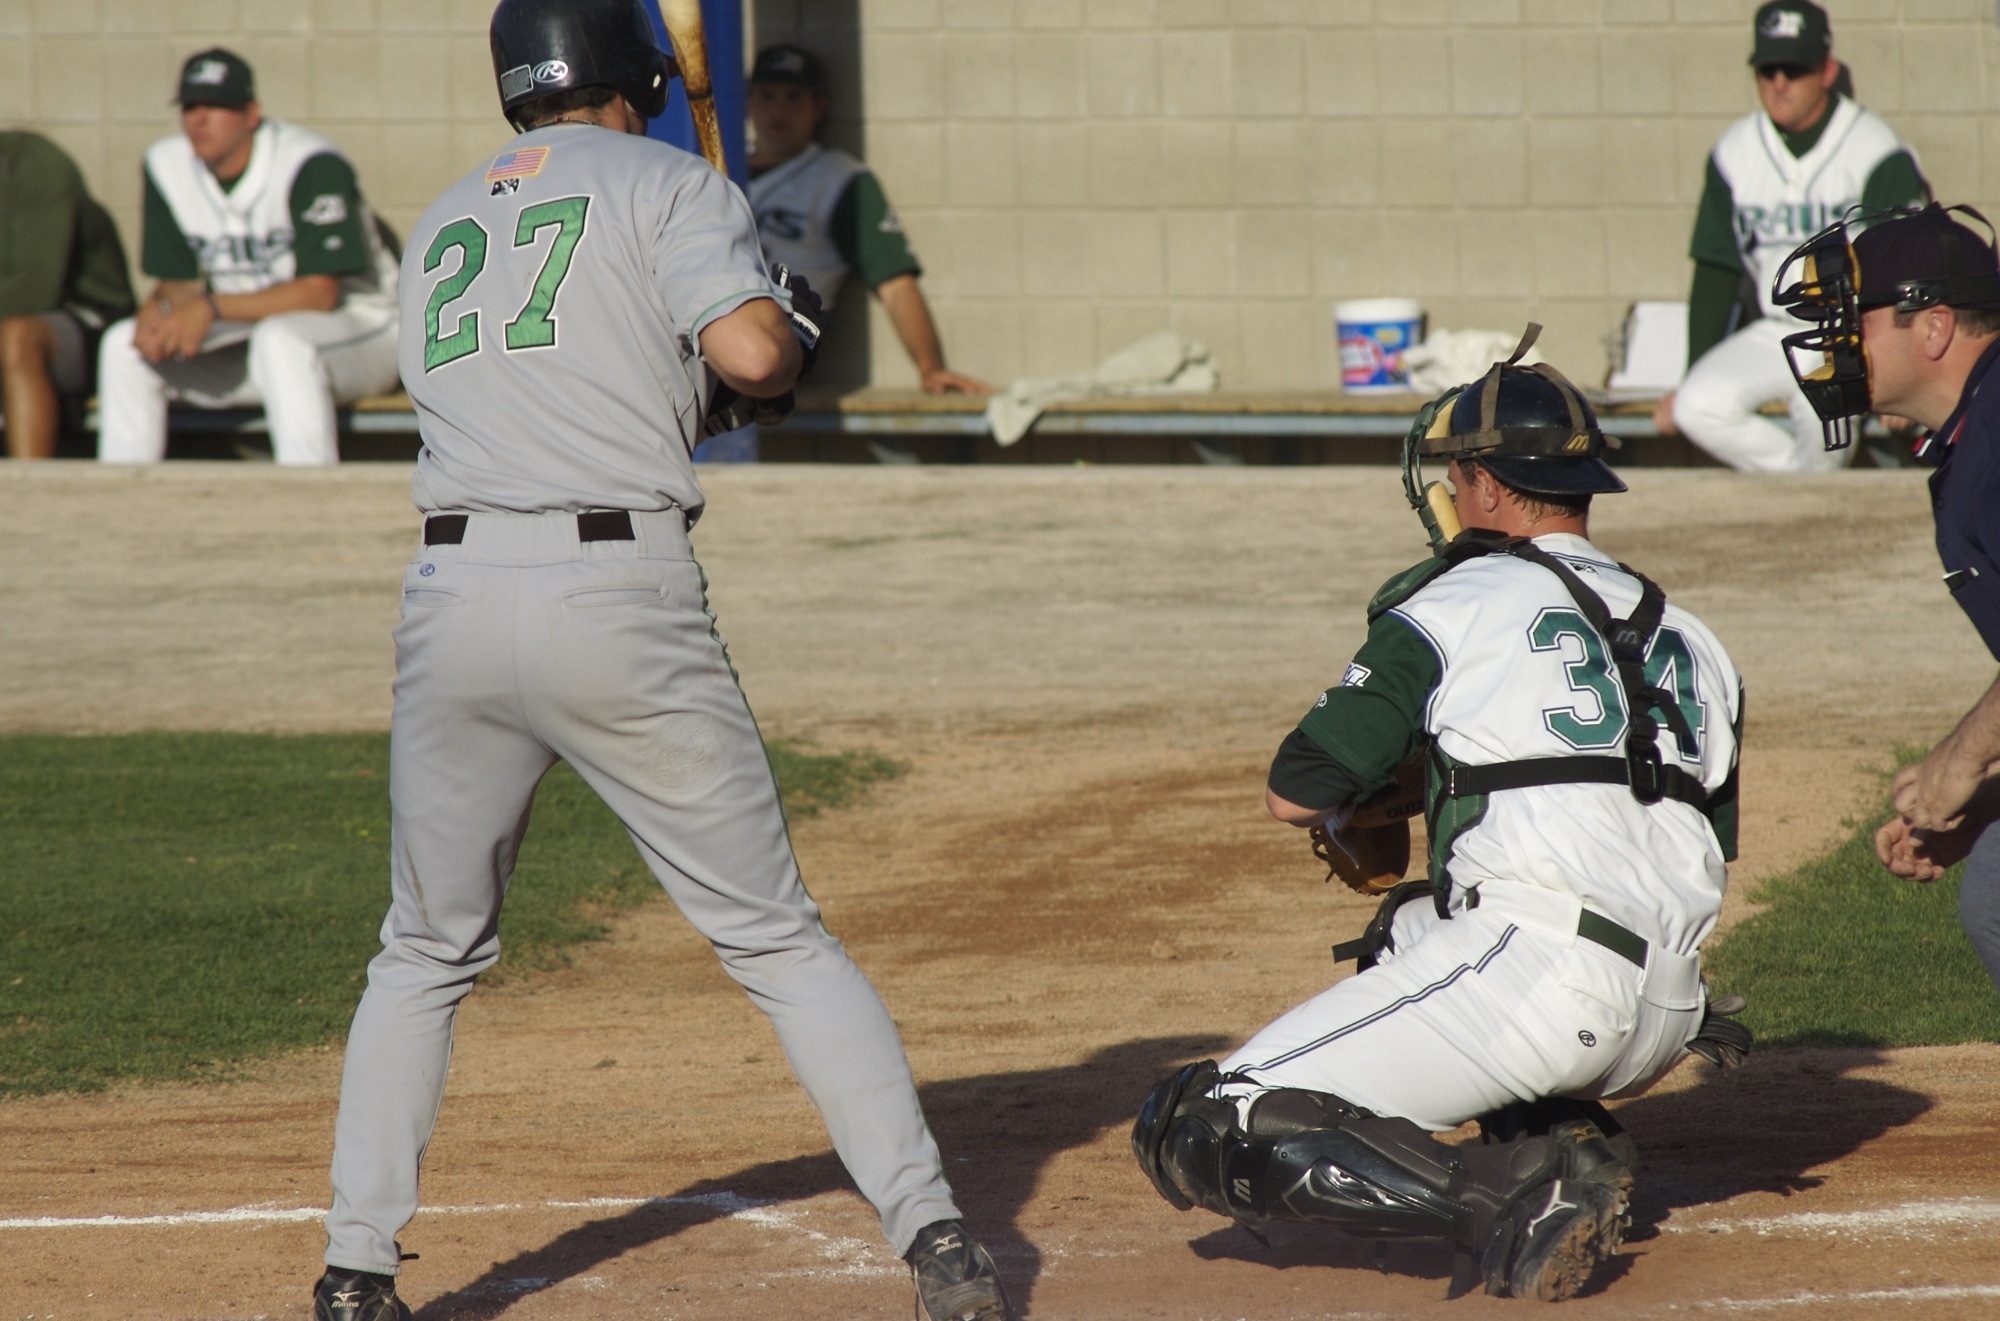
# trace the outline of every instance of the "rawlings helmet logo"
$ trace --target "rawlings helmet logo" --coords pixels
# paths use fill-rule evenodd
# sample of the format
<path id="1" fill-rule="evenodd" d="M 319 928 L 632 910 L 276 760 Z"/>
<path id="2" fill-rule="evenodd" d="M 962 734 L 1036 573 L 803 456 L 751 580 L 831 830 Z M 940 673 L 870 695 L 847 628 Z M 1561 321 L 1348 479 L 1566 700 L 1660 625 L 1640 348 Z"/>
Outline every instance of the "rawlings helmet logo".
<path id="1" fill-rule="evenodd" d="M 1768 15 L 1759 31 L 1761 36 L 1782 39 L 1796 39 L 1804 36 L 1805 16 L 1801 11 L 1777 10 Z"/>
<path id="2" fill-rule="evenodd" d="M 560 59 L 544 61 L 533 67 L 532 76 L 536 83 L 557 83 L 569 78 L 570 68 L 566 62 Z"/>

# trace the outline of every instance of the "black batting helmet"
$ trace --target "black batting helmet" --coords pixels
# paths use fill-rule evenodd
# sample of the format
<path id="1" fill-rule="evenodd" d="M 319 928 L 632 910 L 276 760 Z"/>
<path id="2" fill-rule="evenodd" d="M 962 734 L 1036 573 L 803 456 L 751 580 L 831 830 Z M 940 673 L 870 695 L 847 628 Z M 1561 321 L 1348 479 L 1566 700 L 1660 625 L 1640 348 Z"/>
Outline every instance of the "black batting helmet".
<path id="1" fill-rule="evenodd" d="M 1462 389 L 1448 408 L 1440 411 L 1417 447 L 1423 457 L 1475 460 L 1506 486 L 1530 496 L 1569 496 L 1626 491 L 1627 486 L 1601 458 L 1607 442 L 1590 404 L 1560 372 L 1549 364 L 1516 365 L 1541 328 L 1533 326 L 1508 361 L 1494 363 L 1486 375 Z"/>
<path id="2" fill-rule="evenodd" d="M 659 48 L 643 5 L 637 0 L 500 0 L 490 23 L 490 44 L 503 112 L 514 123 L 518 107 L 554 93 L 598 86 L 609 87 L 623 97 L 637 113 L 649 120 L 664 112 L 674 71 L 672 59 Z"/>

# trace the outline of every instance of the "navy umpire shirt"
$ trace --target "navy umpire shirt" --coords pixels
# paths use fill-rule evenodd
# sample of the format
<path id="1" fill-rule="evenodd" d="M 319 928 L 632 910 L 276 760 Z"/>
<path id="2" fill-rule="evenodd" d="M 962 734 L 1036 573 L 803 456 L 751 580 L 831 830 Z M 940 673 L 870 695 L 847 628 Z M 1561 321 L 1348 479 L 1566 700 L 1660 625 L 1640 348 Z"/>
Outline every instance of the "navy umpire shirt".
<path id="1" fill-rule="evenodd" d="M 2000 378 L 2000 339 L 1994 340 L 1974 366 L 1956 409 L 1919 455 L 1937 466 L 1930 479 L 1938 547 L 1946 584 L 1995 657 L 2000 660 L 2000 566 L 1994 555 L 2000 548 Z"/>

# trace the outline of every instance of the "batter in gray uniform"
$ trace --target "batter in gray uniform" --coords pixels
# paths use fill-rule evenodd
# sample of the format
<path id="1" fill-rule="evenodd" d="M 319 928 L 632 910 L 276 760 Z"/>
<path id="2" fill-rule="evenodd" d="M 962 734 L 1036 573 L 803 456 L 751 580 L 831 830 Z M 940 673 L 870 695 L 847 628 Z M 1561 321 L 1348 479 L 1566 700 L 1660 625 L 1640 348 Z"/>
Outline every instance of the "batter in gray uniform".
<path id="1" fill-rule="evenodd" d="M 698 158 L 639 135 L 664 105 L 670 71 L 637 0 L 501 0 L 491 33 L 504 110 L 523 134 L 446 191 L 417 222 L 405 254 L 401 367 L 424 435 L 413 494 L 425 518 L 424 542 L 405 574 L 391 747 L 392 903 L 349 1038 L 333 1159 L 326 1273 L 315 1290 L 316 1316 L 334 1321 L 408 1317 L 395 1291 L 400 1232 L 418 1209 L 418 1168 L 440 1104 L 456 1006 L 500 953 L 496 922 L 539 780 L 566 760 L 619 816 L 662 885 L 770 1020 L 854 1181 L 881 1213 L 886 1238 L 912 1262 L 921 1307 L 935 1321 L 1011 1317 L 992 1259 L 963 1231 L 893 1023 L 871 985 L 827 930 L 800 880 L 769 762 L 712 617 L 686 531 L 704 505 L 689 458 L 723 385 L 757 400 L 786 394 L 802 369 L 792 293 L 765 274 L 752 215 L 741 193 Z"/>

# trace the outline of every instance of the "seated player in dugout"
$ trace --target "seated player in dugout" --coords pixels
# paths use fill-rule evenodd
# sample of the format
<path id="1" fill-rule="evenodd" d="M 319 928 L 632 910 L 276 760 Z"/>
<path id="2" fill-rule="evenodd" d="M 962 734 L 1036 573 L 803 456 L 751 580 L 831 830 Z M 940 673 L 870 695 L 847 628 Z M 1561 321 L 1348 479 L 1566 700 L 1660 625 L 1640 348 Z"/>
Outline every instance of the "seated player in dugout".
<path id="1" fill-rule="evenodd" d="M 1654 424 L 1665 435 L 1682 434 L 1722 462 L 1745 471 L 1817 471 L 1838 468 L 1851 459 L 1852 449 L 1824 449 L 1818 417 L 1793 380 L 1779 341 L 1800 327 L 1776 304 L 1773 283 L 1780 265 L 1796 246 L 1858 205 L 1867 214 L 1925 203 L 1931 194 L 1913 152 L 1887 123 L 1841 92 L 1846 71 L 1834 55 L 1827 13 L 1809 0 L 1771 0 L 1756 11 L 1752 64 L 1761 108 L 1725 129 L 1709 158 L 1689 251 L 1695 267 L 1689 298 L 1687 375 L 1679 388 L 1656 406 Z M 1759 415 L 1762 405 L 1784 402 L 1790 424 Z"/>
<path id="2" fill-rule="evenodd" d="M 1586 539 L 1592 497 L 1627 489 L 1600 457 L 1605 442 L 1588 402 L 1552 366 L 1514 366 L 1534 338 L 1534 326 L 1510 360 L 1425 406 L 1404 444 L 1406 491 L 1432 531 L 1433 556 L 1386 583 L 1370 603 L 1368 637 L 1343 674 L 1280 745 L 1270 772 L 1266 806 L 1278 821 L 1313 830 L 1320 855 L 1355 889 L 1384 896 L 1363 937 L 1334 949 L 1361 969 L 1278 1018 L 1225 1060 L 1190 1064 L 1154 1088 L 1134 1124 L 1134 1154 L 1160 1194 L 1179 1210 L 1198 1206 L 1261 1233 L 1271 1221 L 1310 1221 L 1373 1237 L 1446 1239 L 1457 1248 L 1451 1291 L 1562 1300 L 1622 1245 L 1638 1150 L 1600 1101 L 1643 1092 L 1694 1050 L 1719 1063 L 1740 1061 L 1750 1036 L 1729 1017 L 1741 1001 L 1708 1002 L 1697 950 L 1716 922 L 1734 844 L 1741 678 L 1710 629 Z M 1411 852 L 1407 817 L 1421 809 L 1430 835 L 1429 879 L 1401 882 Z M 1485 1141 L 1454 1147 L 1431 1136 L 1476 1119 Z M 1424 457 L 1448 461 L 1452 492 L 1420 482 Z"/>
<path id="3" fill-rule="evenodd" d="M 931 313 L 918 282 L 922 269 L 879 182 L 864 162 L 814 140 L 831 107 L 829 85 L 823 63 L 812 53 L 792 45 L 776 45 L 759 52 L 750 75 L 746 110 L 756 138 L 749 157 L 749 197 L 766 257 L 804 275 L 830 312 L 849 273 L 855 274 L 881 301 L 927 392 L 987 395 L 992 387 L 979 379 L 948 369 Z"/>
<path id="4" fill-rule="evenodd" d="M 131 315 L 134 303 L 124 251 L 111 216 L 88 192 L 76 163 L 53 142 L 29 131 L 0 132 L 0 395 L 4 395 L 7 453 L 18 460 L 53 457 L 66 420 L 79 427 L 84 403 L 95 386 L 97 343 L 107 323 Z"/>
<path id="5" fill-rule="evenodd" d="M 218 48 L 196 53 L 183 65 L 177 97 L 183 131 L 154 143 L 144 155 L 141 268 L 157 282 L 136 317 L 111 326 L 104 335 L 99 357 L 100 459 L 110 463 L 150 463 L 165 457 L 169 400 L 211 409 L 262 405 L 279 464 L 330 465 L 339 461 L 335 405 L 396 389 L 398 252 L 362 197 L 354 169 L 335 144 L 310 130 L 262 115 L 250 66 L 233 52 Z"/>

